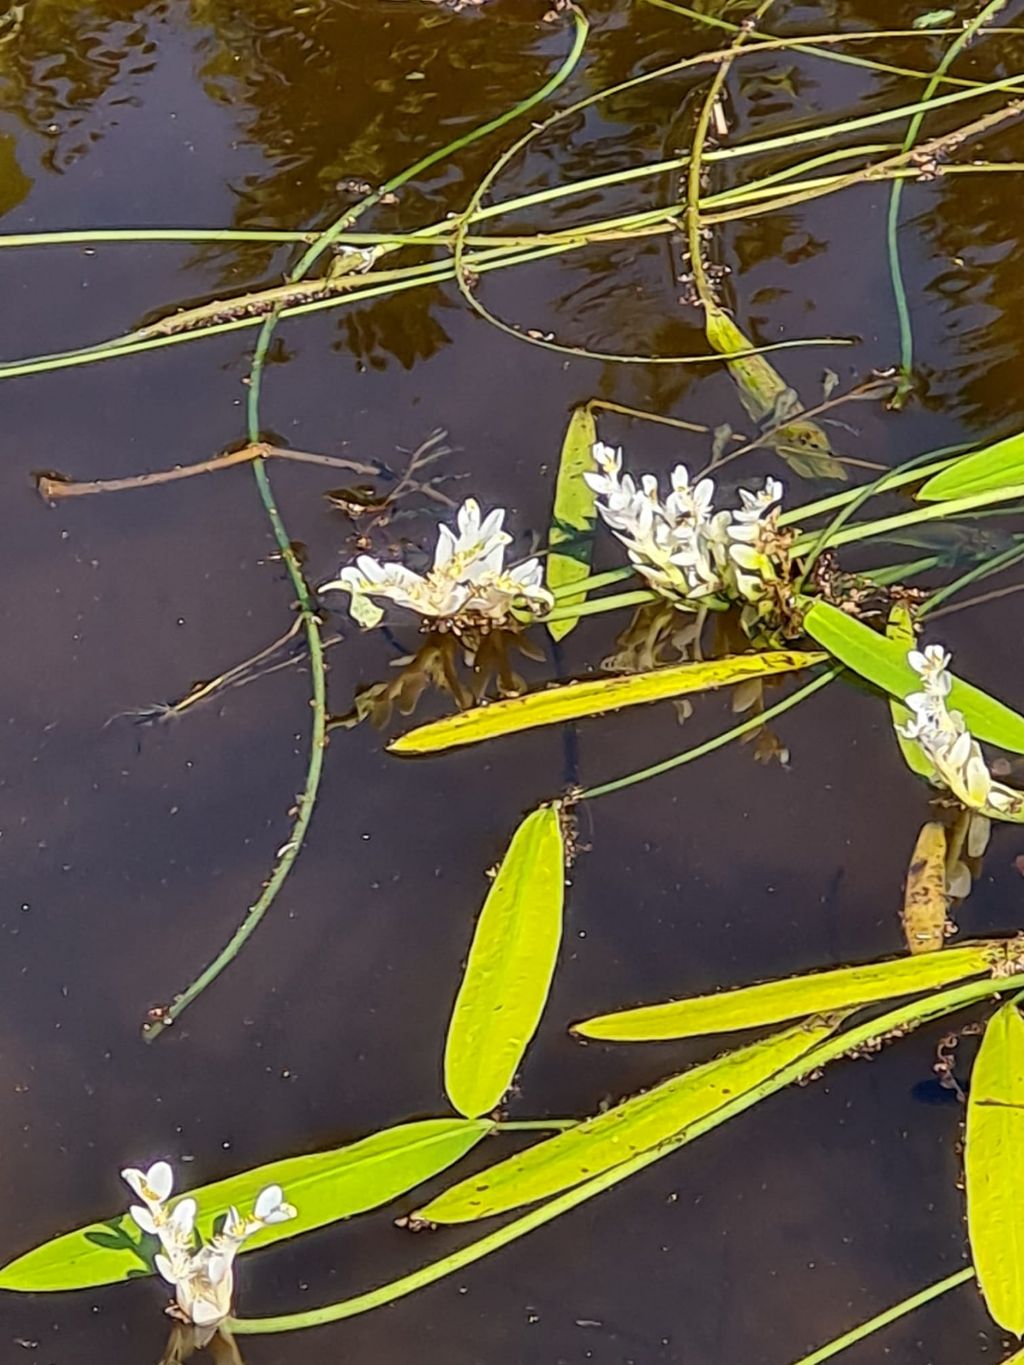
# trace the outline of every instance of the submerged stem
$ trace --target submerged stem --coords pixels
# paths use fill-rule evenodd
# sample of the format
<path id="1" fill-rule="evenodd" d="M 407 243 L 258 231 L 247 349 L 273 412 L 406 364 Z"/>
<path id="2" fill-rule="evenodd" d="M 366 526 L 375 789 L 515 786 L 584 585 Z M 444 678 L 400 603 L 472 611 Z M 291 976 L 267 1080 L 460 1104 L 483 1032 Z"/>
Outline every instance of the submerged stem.
<path id="1" fill-rule="evenodd" d="M 890 279 L 898 320 L 900 348 L 900 382 L 893 406 L 901 406 L 912 382 L 913 349 L 913 332 L 898 243 L 899 216 L 904 185 L 902 180 L 896 179 L 891 186 L 887 216 L 886 235 Z M 986 22 L 1006 6 L 1007 0 L 991 0 L 983 9 L 966 24 L 945 52 L 923 93 L 923 98 L 928 99 L 935 93 L 950 65 Z M 913 149 L 924 120 L 924 111 L 919 111 L 910 121 L 903 140 L 902 150 L 907 153 Z"/>
<path id="2" fill-rule="evenodd" d="M 769 709 L 748 718 L 730 729 L 695 747 L 662 762 L 612 781 L 584 790 L 574 797 L 575 802 L 591 799 L 615 792 L 661 774 L 705 756 L 784 713 L 831 682 L 842 670 L 838 668 L 831 668 Z"/>
<path id="3" fill-rule="evenodd" d="M 257 489 L 297 597 L 309 648 L 312 683 L 311 707 L 313 715 L 305 780 L 288 839 L 278 854 L 270 878 L 231 939 L 204 970 L 145 1031 L 148 1040 L 156 1037 L 179 1016 L 232 962 L 275 901 L 301 849 L 315 806 L 322 772 L 327 733 L 326 690 L 323 644 L 315 605 L 290 538 L 275 501 L 264 458 L 252 462 Z M 536 91 L 504 113 L 425 156 L 373 192 L 339 218 L 305 251 L 289 276 L 289 281 L 300 281 L 343 230 L 386 195 L 450 155 L 504 125 L 549 95 L 568 74 L 565 62 L 557 74 Z M 260 441 L 260 401 L 265 363 L 272 337 L 282 310 L 279 306 L 264 319 L 257 339 L 250 372 L 247 405 L 247 439 L 253 445 Z M 580 49 L 588 27 L 579 12 L 572 11 L 577 33 L 573 51 Z"/>

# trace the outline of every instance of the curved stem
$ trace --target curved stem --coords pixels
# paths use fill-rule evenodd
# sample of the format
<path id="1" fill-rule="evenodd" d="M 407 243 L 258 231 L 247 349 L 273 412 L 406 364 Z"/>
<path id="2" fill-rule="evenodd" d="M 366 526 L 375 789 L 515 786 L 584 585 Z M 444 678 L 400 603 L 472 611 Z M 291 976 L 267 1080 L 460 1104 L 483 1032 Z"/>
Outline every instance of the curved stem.
<path id="1" fill-rule="evenodd" d="M 913 358 L 913 333 L 898 241 L 899 216 L 904 184 L 898 178 L 891 186 L 887 214 L 886 235 L 890 280 L 897 314 L 900 346 L 899 385 L 892 404 L 896 407 L 902 406 L 911 386 Z M 951 64 L 987 21 L 1005 7 L 1007 0 L 990 0 L 983 10 L 967 23 L 949 46 L 924 90 L 922 98 L 927 100 L 935 93 Z M 911 119 L 903 139 L 902 150 L 906 152 L 913 150 L 925 116 L 922 110 Z"/>
<path id="2" fill-rule="evenodd" d="M 938 992 L 929 997 L 895 1009 L 816 1044 L 809 1051 L 754 1088 L 734 1098 L 657 1147 L 641 1153 L 441 1259 L 365 1293 L 320 1308 L 273 1317 L 227 1320 L 231 1330 L 241 1335 L 267 1334 L 306 1329 L 340 1321 L 383 1307 L 459 1271 L 551 1221 L 753 1107 L 762 1100 L 860 1048 L 902 1036 L 910 1030 L 978 1002 L 1024 986 L 1024 975 L 975 982 Z"/>
<path id="3" fill-rule="evenodd" d="M 703 743 L 650 767 L 583 791 L 574 796 L 575 802 L 591 799 L 615 792 L 661 774 L 705 756 L 784 713 L 831 682 L 841 670 L 833 667 L 772 707 L 745 720 L 739 724 Z"/>
<path id="4" fill-rule="evenodd" d="M 275 901 L 301 849 L 315 808 L 322 773 L 327 721 L 323 641 L 315 605 L 276 502 L 263 457 L 252 462 L 255 481 L 280 554 L 296 594 L 310 653 L 312 723 L 305 781 L 288 838 L 279 853 L 270 876 L 259 898 L 249 907 L 240 926 L 218 955 L 157 1019 L 146 1026 L 146 1039 L 155 1038 L 179 1017 L 234 959 Z M 549 95 L 572 69 L 564 62 L 554 77 L 513 108 L 424 157 L 382 185 L 342 215 L 309 246 L 288 276 L 289 282 L 301 281 L 338 235 L 387 195 L 460 149 L 498 129 Z M 255 345 L 249 379 L 247 403 L 247 438 L 252 445 L 260 442 L 260 405 L 267 353 L 282 310 L 279 306 L 264 318 Z M 572 66 L 578 59 L 587 30 L 586 19 L 573 10 L 576 33 Z"/>

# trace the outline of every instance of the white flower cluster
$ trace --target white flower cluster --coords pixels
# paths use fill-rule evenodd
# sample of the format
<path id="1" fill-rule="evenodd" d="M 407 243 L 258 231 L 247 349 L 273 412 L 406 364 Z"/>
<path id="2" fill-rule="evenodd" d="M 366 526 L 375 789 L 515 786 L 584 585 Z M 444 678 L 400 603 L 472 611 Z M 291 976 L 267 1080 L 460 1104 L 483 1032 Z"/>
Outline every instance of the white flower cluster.
<path id="1" fill-rule="evenodd" d="M 355 564 L 341 569 L 338 578 L 320 586 L 320 591 L 343 590 L 351 594 L 350 614 L 366 628 L 379 624 L 384 612 L 370 598 L 386 599 L 427 619 L 481 621 L 499 624 L 508 621 L 513 605 L 523 605 L 535 614 L 552 607 L 552 596 L 543 585 L 543 571 L 539 559 L 531 559 L 506 571 L 504 565 L 505 549 L 513 538 L 502 529 L 505 511 L 498 507 L 481 520 L 479 503 L 469 497 L 457 511 L 458 536 L 441 524 L 432 569 L 425 577 L 396 562 L 384 563 L 366 554 L 358 557 Z"/>
<path id="2" fill-rule="evenodd" d="M 166 1207 L 173 1188 L 173 1173 L 169 1163 L 160 1161 L 144 1171 L 130 1167 L 120 1173 L 141 1203 L 130 1208 L 130 1216 L 143 1232 L 158 1237 L 162 1249 L 154 1259 L 159 1274 L 175 1288 L 178 1317 L 201 1328 L 213 1328 L 230 1314 L 233 1294 L 233 1260 L 244 1241 L 262 1228 L 294 1218 L 297 1210 L 284 1201 L 281 1187 L 272 1184 L 259 1193 L 252 1214 L 244 1219 L 233 1206 L 228 1210 L 222 1230 L 196 1249 L 195 1221 L 197 1202 L 189 1196 L 178 1201 L 171 1210 Z"/>
<path id="3" fill-rule="evenodd" d="M 643 474 L 638 485 L 631 475 L 622 473 L 622 451 L 599 442 L 592 449 L 599 472 L 584 475 L 588 484 L 598 496 L 598 512 L 627 549 L 631 562 L 653 588 L 672 599 L 719 604 L 729 599 L 758 604 L 766 594 L 766 584 L 777 576 L 770 556 L 776 539 L 775 524 L 783 491 L 780 481 L 769 478 L 757 493 L 739 489 L 740 509 L 713 511 L 714 481 L 705 477 L 692 486 L 687 468 L 678 464 L 671 474 L 671 494 L 662 502 L 657 477 Z"/>
<path id="4" fill-rule="evenodd" d="M 947 700 L 953 683 L 947 668 L 951 657 L 940 645 L 929 645 L 923 651 L 911 650 L 907 656 L 908 665 L 921 677 L 923 690 L 906 696 L 905 703 L 912 713 L 910 720 L 899 729 L 902 736 L 918 744 L 941 781 L 966 807 L 998 817 L 1017 813 L 1024 803 L 1022 795 L 994 779 L 976 741 L 968 730 L 962 713 L 948 708 Z"/>

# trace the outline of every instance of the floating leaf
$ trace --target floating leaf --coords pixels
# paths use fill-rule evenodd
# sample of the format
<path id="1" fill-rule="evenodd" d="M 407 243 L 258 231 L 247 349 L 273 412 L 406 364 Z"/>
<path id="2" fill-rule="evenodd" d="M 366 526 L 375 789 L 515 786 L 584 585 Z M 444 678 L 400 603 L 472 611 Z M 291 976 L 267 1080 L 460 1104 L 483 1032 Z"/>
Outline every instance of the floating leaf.
<path id="1" fill-rule="evenodd" d="M 463 1222 L 489 1216 L 559 1193 L 680 1135 L 686 1127 L 759 1085 L 834 1031 L 837 1020 L 810 1021 L 696 1067 L 477 1174 L 447 1190 L 412 1216 L 439 1224 Z"/>
<path id="2" fill-rule="evenodd" d="M 241 1250 L 245 1253 L 387 1203 L 452 1165 L 494 1128 L 489 1122 L 450 1118 L 418 1121 L 386 1129 L 342 1148 L 283 1159 L 190 1191 L 199 1204 L 197 1224 L 204 1237 L 209 1236 L 215 1221 L 232 1204 L 244 1210 L 252 1206 L 258 1192 L 268 1184 L 280 1184 L 298 1211 L 296 1219 L 260 1230 Z M 0 1289 L 37 1292 L 77 1289 L 122 1281 L 133 1275 L 149 1273 L 148 1254 L 151 1238 L 144 1238 L 127 1213 L 58 1237 L 15 1259 L 0 1271 Z"/>
<path id="3" fill-rule="evenodd" d="M 911 712 L 902 701 L 891 699 L 889 705 L 895 735 L 905 762 L 912 771 L 928 780 L 933 780 L 938 776 L 918 742 L 906 738 L 899 728 L 911 720 Z M 904 652 L 916 646 L 916 633 L 910 611 L 898 602 L 890 611 L 886 629 L 887 638 L 898 642 Z"/>
<path id="4" fill-rule="evenodd" d="M 583 405 L 573 409 L 562 446 L 553 507 L 546 572 L 546 585 L 551 590 L 563 588 L 588 576 L 592 556 L 595 522 L 595 495 L 583 478 L 584 473 L 595 471 L 593 448 L 597 435 L 595 418 L 589 406 Z M 568 634 L 578 622 L 578 618 L 567 617 L 549 623 L 547 629 L 556 642 Z M 585 594 L 559 598 L 559 606 L 578 604 L 585 600 Z"/>
<path id="5" fill-rule="evenodd" d="M 564 722 L 619 709 L 726 686 L 748 679 L 803 669 L 822 661 L 824 656 L 817 652 L 783 650 L 698 662 L 691 662 L 630 675 L 561 684 L 544 690 L 474 708 L 425 724 L 390 742 L 389 749 L 398 754 L 426 754 L 542 726 Z"/>
<path id="6" fill-rule="evenodd" d="M 916 496 L 921 501 L 945 501 L 1001 489 L 1024 485 L 1024 433 L 1019 433 L 961 458 L 926 481 Z"/>
<path id="7" fill-rule="evenodd" d="M 736 353 L 754 349 L 754 344 L 724 311 L 712 305 L 705 309 L 705 330 L 709 344 L 718 354 L 736 357 L 727 361 L 727 367 L 738 388 L 742 404 L 750 416 L 759 423 L 774 423 L 785 418 L 787 409 L 792 410 L 792 394 L 799 410 L 799 399 L 763 355 L 740 355 Z M 805 477 L 843 480 L 847 478 L 846 468 L 833 457 L 827 435 L 821 427 L 808 419 L 795 418 L 767 436 L 765 443 L 775 450 L 795 474 Z"/>
<path id="8" fill-rule="evenodd" d="M 967 1114 L 965 1161 L 968 1226 L 972 1255 L 982 1293 L 992 1316 L 1001 1328 L 1018 1336 L 1024 1334 L 1024 1084 L 1024 1022 L 1012 1001 L 999 1009 L 988 1024 L 971 1075 Z"/>
<path id="9" fill-rule="evenodd" d="M 1006 947 L 1001 941 L 958 946 L 937 956 L 908 957 L 805 974 L 712 994 L 631 1009 L 595 1017 L 573 1026 L 573 1032 L 586 1038 L 622 1042 L 662 1041 L 764 1026 L 812 1014 L 847 1008 L 926 991 L 987 972 L 1006 960 Z"/>
<path id="10" fill-rule="evenodd" d="M 946 884 L 946 860 L 947 846 L 946 829 L 940 822 L 926 822 L 920 831 L 912 855 L 907 874 L 902 921 L 904 938 L 910 953 L 916 955 L 935 952 L 943 947 L 945 940 L 945 929 L 949 902 Z"/>
<path id="11" fill-rule="evenodd" d="M 956 11 L 951 9 L 937 9 L 921 14 L 914 19 L 911 26 L 915 29 L 926 29 L 942 26 L 957 18 Z"/>
<path id="12" fill-rule="evenodd" d="M 906 648 L 902 643 L 888 639 L 828 603 L 817 601 L 805 616 L 804 627 L 809 635 L 849 668 L 892 696 L 901 698 L 920 690 L 921 680 L 906 661 Z M 948 701 L 950 708 L 961 711 L 968 727 L 976 738 L 1016 753 L 1024 753 L 1024 717 L 981 690 L 955 677 Z"/>
<path id="13" fill-rule="evenodd" d="M 455 1109 L 473 1118 L 492 1110 L 506 1093 L 538 1024 L 548 996 L 561 937 L 564 890 L 564 848 L 558 806 L 546 806 L 529 814 L 517 828 L 481 911 L 449 1027 L 444 1058 L 445 1087 Z"/>

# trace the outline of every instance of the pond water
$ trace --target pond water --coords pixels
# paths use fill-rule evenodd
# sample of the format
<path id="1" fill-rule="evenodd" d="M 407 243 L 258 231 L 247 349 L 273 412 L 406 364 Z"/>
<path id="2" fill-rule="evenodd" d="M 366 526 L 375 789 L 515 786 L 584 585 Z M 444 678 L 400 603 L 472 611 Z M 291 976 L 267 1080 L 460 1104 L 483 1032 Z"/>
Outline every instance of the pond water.
<path id="1" fill-rule="evenodd" d="M 44 504 L 32 471 L 112 478 L 204 459 L 242 439 L 252 331 L 3 383 L 2 527 L 6 573 L 0 838 L 6 881 L 0 1022 L 2 1259 L 123 1206 L 119 1168 L 167 1155 L 197 1184 L 282 1155 L 333 1146 L 405 1119 L 447 1113 L 440 1078 L 444 1030 L 486 879 L 522 812 L 574 782 L 601 783 L 717 732 L 729 721 L 728 701 L 705 698 L 682 730 L 668 705 L 581 724 L 571 745 L 555 728 L 422 762 L 397 761 L 369 725 L 333 732 L 309 839 L 276 903 L 237 963 L 151 1046 L 139 1031 L 149 1009 L 184 987 L 232 934 L 287 838 L 308 755 L 309 681 L 301 661 L 162 724 L 140 725 L 120 713 L 175 698 L 274 641 L 291 622 L 293 598 L 248 468 L 124 494 Z M 965 1263 L 958 1144 L 963 1111 L 932 1079 L 939 1026 L 768 1103 L 516 1245 L 396 1305 L 333 1327 L 241 1342 L 250 1363 L 417 1359 L 421 1364 L 780 1365 Z M 0 37 L 3 232 L 115 227 L 321 228 L 352 200 L 347 181 L 377 183 L 536 90 L 567 50 L 567 24 L 528 0 L 496 0 L 460 11 L 414 0 L 121 3 L 30 0 L 9 10 Z M 564 950 L 550 1003 L 511 1107 L 513 1116 L 582 1115 L 709 1055 L 707 1042 L 627 1049 L 574 1043 L 566 1023 L 612 1008 L 901 951 L 901 882 L 928 797 L 899 761 L 884 707 L 865 693 L 834 686 L 778 724 L 791 766 L 761 765 L 741 746 L 583 809 Z M 450 488 L 505 507 L 522 546 L 544 531 L 569 406 L 593 397 L 740 431 L 750 427 L 723 368 L 615 363 L 555 354 L 488 326 L 447 283 L 282 323 L 263 391 L 263 430 L 287 445 L 396 466 L 436 428 L 448 432 Z M 1023 287 L 1017 180 L 979 174 L 913 184 L 905 194 L 903 245 L 921 390 L 902 412 L 866 404 L 842 410 L 837 449 L 887 465 L 944 444 L 994 439 L 1024 425 L 1018 356 Z M 815 394 L 827 366 L 847 385 L 895 362 L 899 346 L 885 259 L 886 186 L 873 185 L 731 226 L 719 238 L 730 302 L 761 342 L 817 334 L 856 342 L 779 353 L 789 383 Z M 5 359 L 70 348 L 126 331 L 155 310 L 278 282 L 294 256 L 273 245 L 163 244 L 42 247 L 0 251 Z M 520 328 L 596 350 L 667 355 L 704 352 L 700 313 L 680 300 L 680 241 L 660 237 L 496 273 L 480 286 L 488 307 Z M 470 1238 L 458 1229 L 413 1237 L 391 1225 L 423 1195 L 242 1261 L 239 1312 L 249 1316 L 311 1308 L 381 1284 Z M 669 156 L 686 141 L 705 73 L 655 82 L 555 129 L 502 176 L 501 197 Z M 45 1365 L 159 1357 L 167 1330 L 151 1280 L 71 1295 L 2 1297 L 2 1359 Z M 746 138 L 914 101 L 922 82 L 786 53 L 753 57 L 731 81 L 733 116 Z M 717 44 L 714 33 L 654 5 L 599 0 L 587 49 L 560 102 Z M 957 1365 L 1001 1359 L 1001 1335 L 967 1287 L 843 1357 Z M 347 476 L 276 461 L 270 471 L 280 507 L 316 584 L 352 553 L 351 523 L 323 497 Z M 943 621 L 942 635 L 972 679 L 1018 702 L 1020 611 L 1012 598 Z M 517 124 L 417 179 L 370 219 L 376 227 L 420 226 L 462 206 Z M 1021 920 L 1020 836 L 998 830 L 960 922 L 969 935 L 1013 931 Z M 336 597 L 328 690 L 338 713 L 416 634 L 356 638 Z M 774 27 L 787 33 L 908 25 L 924 5 L 838 0 L 800 6 L 777 0 Z M 608 415 L 600 426 L 642 469 L 707 458 L 708 439 Z M 600 616 L 582 624 L 530 679 L 584 673 L 609 651 L 616 626 Z M 960 73 L 988 79 L 1020 69 L 1024 40 L 979 40 L 960 58 Z M 915 36 L 871 48 L 893 64 L 933 70 L 948 39 Z M 669 176 L 585 202 L 590 216 L 656 201 Z M 1022 157 L 1019 126 L 985 140 L 986 156 Z M 780 471 L 763 450 L 743 462 L 744 478 Z M 573 206 L 519 221 L 528 228 L 572 221 Z M 1024 6 L 1009 4 L 1000 21 L 1024 24 Z"/>

